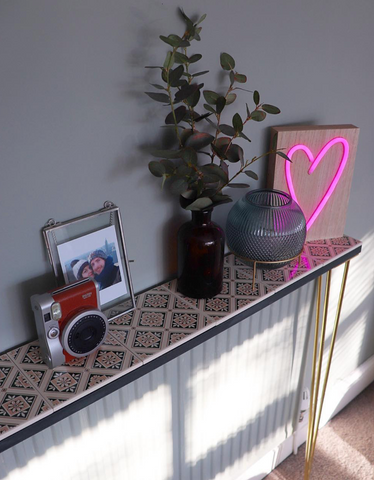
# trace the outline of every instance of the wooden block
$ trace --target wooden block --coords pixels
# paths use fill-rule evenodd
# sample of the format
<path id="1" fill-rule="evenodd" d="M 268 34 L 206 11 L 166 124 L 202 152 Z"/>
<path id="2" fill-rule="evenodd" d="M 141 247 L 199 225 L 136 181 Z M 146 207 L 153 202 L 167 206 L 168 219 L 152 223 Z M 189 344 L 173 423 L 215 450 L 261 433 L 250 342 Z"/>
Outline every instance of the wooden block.
<path id="1" fill-rule="evenodd" d="M 353 125 L 335 125 L 333 126 L 299 126 L 273 127 L 271 131 L 271 145 L 291 156 L 292 164 L 278 155 L 272 155 L 269 160 L 267 180 L 267 187 L 287 192 L 295 199 L 303 211 L 307 221 L 307 241 L 328 238 L 341 237 L 344 233 L 347 210 L 356 154 L 359 133 L 359 129 Z"/>

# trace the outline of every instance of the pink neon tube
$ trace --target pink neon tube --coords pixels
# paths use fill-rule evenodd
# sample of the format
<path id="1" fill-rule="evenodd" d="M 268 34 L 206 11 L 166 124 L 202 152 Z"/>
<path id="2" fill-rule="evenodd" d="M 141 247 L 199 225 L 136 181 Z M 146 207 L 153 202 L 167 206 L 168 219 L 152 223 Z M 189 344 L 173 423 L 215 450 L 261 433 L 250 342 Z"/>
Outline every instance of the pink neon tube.
<path id="1" fill-rule="evenodd" d="M 301 150 L 306 154 L 311 164 L 307 174 L 312 174 L 329 149 L 334 145 L 338 143 L 341 143 L 343 147 L 343 155 L 337 171 L 330 185 L 325 194 L 319 202 L 312 215 L 307 222 L 307 229 L 308 231 L 323 209 L 336 187 L 340 179 L 348 159 L 349 151 L 349 145 L 347 140 L 341 137 L 336 137 L 326 144 L 315 158 L 314 158 L 310 149 L 306 146 L 302 144 L 295 145 L 288 151 L 287 155 L 291 160 L 293 155 L 296 151 Z M 287 185 L 292 198 L 298 203 L 291 175 L 291 163 L 287 161 L 285 163 L 285 170 Z"/>

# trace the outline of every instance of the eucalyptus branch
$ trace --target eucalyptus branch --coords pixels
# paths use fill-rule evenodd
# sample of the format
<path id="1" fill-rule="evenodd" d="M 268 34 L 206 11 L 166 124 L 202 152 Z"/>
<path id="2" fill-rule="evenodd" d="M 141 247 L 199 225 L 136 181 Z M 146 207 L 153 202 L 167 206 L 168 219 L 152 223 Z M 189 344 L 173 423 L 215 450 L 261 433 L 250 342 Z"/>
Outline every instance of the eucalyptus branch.
<path id="1" fill-rule="evenodd" d="M 169 79 L 170 67 L 168 67 L 167 70 L 167 90 L 169 98 L 174 122 L 174 126 L 179 145 L 181 147 L 182 147 L 182 143 L 178 128 L 178 123 L 176 118 L 173 100 L 172 96 L 171 87 Z M 173 47 L 172 56 L 174 55 L 177 50 L 177 47 Z"/>
<path id="2" fill-rule="evenodd" d="M 152 154 L 159 159 L 149 162 L 149 170 L 155 176 L 169 182 L 173 193 L 183 195 L 188 191 L 187 199 L 193 201 L 209 198 L 213 207 L 228 200 L 231 196 L 225 195 L 221 201 L 216 196 L 242 173 L 255 178 L 255 173 L 245 169 L 256 161 L 270 154 L 277 153 L 287 159 L 286 155 L 274 149 L 252 159 L 243 161 L 243 148 L 234 140 L 240 137 L 250 141 L 242 131 L 244 126 L 251 120 L 260 122 L 265 119 L 266 114 L 277 114 L 281 111 L 275 106 L 260 102 L 260 96 L 257 90 L 252 91 L 254 105 L 252 113 L 247 105 L 246 115 L 242 117 L 237 112 L 232 119 L 232 126 L 221 123 L 226 107 L 237 99 L 236 90 L 251 91 L 241 87 L 247 82 L 247 77 L 236 70 L 234 58 L 227 53 L 221 53 L 219 58 L 220 66 L 229 76 L 229 84 L 224 95 L 209 89 L 202 91 L 204 84 L 195 83 L 195 78 L 205 73 L 205 70 L 194 73 L 193 65 L 201 59 L 201 53 L 188 56 L 189 47 L 194 40 L 200 40 L 201 22 L 207 17 L 203 14 L 198 21 L 194 22 L 181 10 L 186 26 L 182 37 L 172 34 L 166 36 L 160 35 L 160 39 L 169 46 L 163 66 L 147 67 L 161 69 L 162 85 L 152 84 L 158 91 L 145 93 L 153 100 L 171 106 L 164 123 L 174 128 L 179 145 L 178 149 L 155 150 Z M 213 113 L 217 126 L 209 120 L 213 130 L 205 131 L 199 128 L 195 130 L 197 117 L 201 120 Z M 199 102 L 201 92 L 208 104 L 205 109 L 209 112 L 201 116 Z M 239 170 L 230 178 L 229 166 L 240 159 Z M 180 122 L 185 122 L 190 129 L 185 136 L 180 131 Z M 204 152 L 211 159 L 208 165 L 199 159 Z M 176 166 L 174 160 L 182 158 L 185 165 Z M 206 202 L 196 202 L 203 209 Z M 209 153 L 203 150 L 210 146 Z M 223 186 L 211 188 L 214 184 Z"/>
<path id="3" fill-rule="evenodd" d="M 181 138 L 179 133 L 178 124 L 175 113 L 171 90 L 170 86 L 168 83 L 167 91 L 169 96 L 172 113 L 174 121 L 174 127 L 178 141 L 180 147 L 182 147 L 182 143 Z"/>

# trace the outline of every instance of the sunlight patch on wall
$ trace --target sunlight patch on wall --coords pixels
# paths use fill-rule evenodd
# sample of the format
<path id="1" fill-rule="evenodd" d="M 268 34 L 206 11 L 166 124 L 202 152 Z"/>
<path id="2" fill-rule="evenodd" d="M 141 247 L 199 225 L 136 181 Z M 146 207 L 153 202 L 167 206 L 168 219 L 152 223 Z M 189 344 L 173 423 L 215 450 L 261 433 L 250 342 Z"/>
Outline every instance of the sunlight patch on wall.
<path id="1" fill-rule="evenodd" d="M 360 356 L 368 319 L 367 316 L 367 312 L 363 312 L 347 329 L 338 336 L 335 347 L 333 357 L 329 379 L 329 384 L 332 385 L 339 379 L 343 379 L 360 364 Z M 325 351 L 323 365 L 323 371 L 325 371 L 330 346 L 328 341 L 325 345 Z"/>
<path id="2" fill-rule="evenodd" d="M 114 415 L 108 414 L 105 419 L 105 406 L 97 426 L 90 424 L 86 409 L 61 422 L 65 422 L 64 431 L 72 429 L 69 436 L 59 445 L 50 445 L 42 456 L 34 456 L 24 467 L 14 470 L 7 476 L 7 480 L 25 480 L 25 478 L 43 480 L 77 480 L 81 479 L 100 480 L 120 480 L 124 478 L 142 480 L 166 480 L 173 478 L 172 463 L 173 447 L 171 421 L 171 404 L 170 387 L 161 384 L 156 390 L 146 393 L 142 398 L 132 401 L 126 409 L 116 411 Z M 74 426 L 66 428 L 66 423 L 78 422 L 83 431 L 74 437 Z M 95 408 L 95 404 L 88 409 Z"/>
<path id="3" fill-rule="evenodd" d="M 259 427 L 259 419 L 265 410 L 274 420 L 278 400 L 288 395 L 289 383 L 292 359 L 292 317 L 286 317 L 261 332 L 257 323 L 259 333 L 216 358 L 206 368 L 198 370 L 191 378 L 188 385 L 190 401 L 185 411 L 186 435 L 186 461 L 194 463 L 204 458 L 209 450 L 227 442 L 245 428 L 262 429 L 257 435 L 263 437 L 268 434 L 264 426 Z M 258 316 L 253 316 L 250 322 L 258 322 Z M 269 424 L 269 430 L 275 427 Z"/>

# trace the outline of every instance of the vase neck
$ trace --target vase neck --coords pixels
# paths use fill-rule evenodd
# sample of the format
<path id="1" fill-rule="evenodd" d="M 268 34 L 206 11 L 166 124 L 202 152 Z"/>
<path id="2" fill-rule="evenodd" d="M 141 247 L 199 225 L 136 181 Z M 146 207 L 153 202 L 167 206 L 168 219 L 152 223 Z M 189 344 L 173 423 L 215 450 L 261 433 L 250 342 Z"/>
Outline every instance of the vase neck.
<path id="1" fill-rule="evenodd" d="M 192 223 L 195 225 L 205 225 L 210 223 L 211 219 L 212 209 L 207 210 L 197 211 L 192 211 Z"/>

